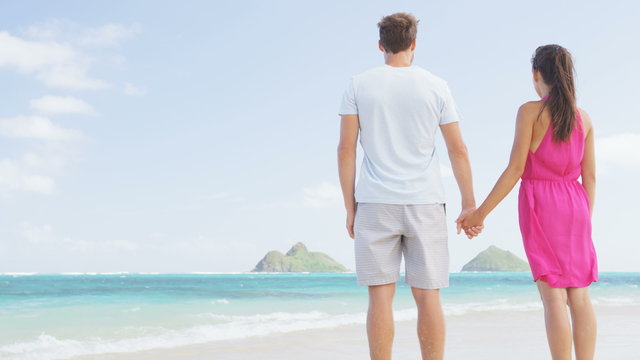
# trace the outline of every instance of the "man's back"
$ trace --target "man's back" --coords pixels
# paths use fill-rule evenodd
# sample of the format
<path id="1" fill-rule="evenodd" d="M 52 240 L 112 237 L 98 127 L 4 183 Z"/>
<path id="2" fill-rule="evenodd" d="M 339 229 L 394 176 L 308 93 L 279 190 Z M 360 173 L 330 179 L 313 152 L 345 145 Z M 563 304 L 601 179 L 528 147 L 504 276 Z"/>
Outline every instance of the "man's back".
<path id="1" fill-rule="evenodd" d="M 446 82 L 417 66 L 394 67 L 387 64 L 367 71 L 352 78 L 345 92 L 340 110 L 341 115 L 358 114 L 360 126 L 360 142 L 364 150 L 364 160 L 355 194 L 357 202 L 365 202 L 395 204 L 428 204 L 445 202 L 438 161 L 435 152 L 435 135 L 439 125 L 459 121 L 459 116 Z"/>
<path id="2" fill-rule="evenodd" d="M 344 95 L 340 110 L 340 141 L 338 147 L 338 169 L 346 213 L 346 229 L 353 240 L 358 285 L 369 286 L 369 308 L 367 314 L 367 332 L 371 359 L 391 359 L 393 337 L 392 303 L 396 282 L 400 280 L 401 260 L 405 260 L 405 282 L 411 287 L 418 310 L 418 332 L 422 354 L 425 359 L 441 360 L 444 355 L 444 319 L 440 304 L 439 289 L 449 286 L 449 262 L 447 225 L 443 189 L 434 145 L 437 128 L 441 130 L 455 177 L 460 189 L 463 216 L 475 209 L 468 153 L 458 127 L 459 117 L 446 82 L 413 65 L 418 21 L 412 14 L 396 13 L 382 18 L 378 25 L 380 37 L 378 47 L 384 57 L 385 65 L 353 77 Z M 357 141 L 359 137 L 365 153 L 357 190 L 355 185 Z"/>

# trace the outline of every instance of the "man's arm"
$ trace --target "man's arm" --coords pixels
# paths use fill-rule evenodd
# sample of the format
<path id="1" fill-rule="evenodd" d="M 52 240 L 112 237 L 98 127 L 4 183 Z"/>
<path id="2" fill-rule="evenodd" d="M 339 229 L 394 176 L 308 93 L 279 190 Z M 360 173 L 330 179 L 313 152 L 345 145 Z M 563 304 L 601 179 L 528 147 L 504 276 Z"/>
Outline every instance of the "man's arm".
<path id="1" fill-rule="evenodd" d="M 356 207 L 355 196 L 356 156 L 357 142 L 359 131 L 359 122 L 358 115 L 341 115 L 340 139 L 338 149 L 338 165 L 339 175 L 344 201 L 345 208 L 347 212 L 347 216 L 346 227 L 350 237 L 354 239 L 354 229 L 353 229 Z"/>
<path id="2" fill-rule="evenodd" d="M 460 191 L 462 202 L 462 212 L 456 221 L 457 225 L 457 232 L 460 233 L 461 228 L 461 224 L 460 220 L 473 211 L 476 207 L 472 181 L 472 173 L 467 148 L 462 138 L 458 122 L 452 122 L 440 126 L 441 131 L 447 147 L 449 157 L 454 175 Z"/>

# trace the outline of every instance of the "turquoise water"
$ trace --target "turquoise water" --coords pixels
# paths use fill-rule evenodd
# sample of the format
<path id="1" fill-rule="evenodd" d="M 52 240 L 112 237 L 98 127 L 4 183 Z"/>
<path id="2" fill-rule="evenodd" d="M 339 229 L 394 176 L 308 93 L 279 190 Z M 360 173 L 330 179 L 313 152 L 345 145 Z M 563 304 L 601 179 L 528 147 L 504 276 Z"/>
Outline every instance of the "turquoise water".
<path id="1" fill-rule="evenodd" d="M 8 274 L 0 275 L 0 359 L 60 359 L 75 355 L 133 351 L 263 335 L 272 333 L 364 323 L 367 304 L 367 288 L 356 286 L 355 275 L 350 273 L 286 274 L 241 273 L 237 274 L 120 274 Z M 542 308 L 535 285 L 529 273 L 451 273 L 451 287 L 442 291 L 445 313 L 450 316 L 460 316 L 481 311 L 536 311 Z M 640 273 L 601 273 L 599 282 L 590 287 L 595 306 L 627 306 L 640 307 Z M 399 282 L 395 302 L 395 316 L 397 320 L 415 319 L 416 315 L 410 290 L 405 284 Z"/>

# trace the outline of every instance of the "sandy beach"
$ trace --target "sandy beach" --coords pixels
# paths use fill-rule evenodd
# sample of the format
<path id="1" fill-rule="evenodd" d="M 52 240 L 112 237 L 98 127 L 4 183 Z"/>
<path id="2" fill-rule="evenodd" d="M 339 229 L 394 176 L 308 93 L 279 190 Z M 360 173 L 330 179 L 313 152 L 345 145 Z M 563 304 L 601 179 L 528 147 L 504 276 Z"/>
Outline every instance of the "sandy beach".
<path id="1" fill-rule="evenodd" d="M 220 341 L 188 346 L 139 352 L 85 356 L 70 358 L 74 360 L 160 360 L 164 359 L 187 360 L 301 359 L 310 360 L 331 359 L 340 360 L 368 358 L 368 349 L 364 325 L 348 325 L 327 329 L 308 330 L 226 341 Z M 528 360 L 549 359 L 542 310 L 519 312 L 481 312 L 458 316 L 447 316 L 448 333 L 446 359 L 511 359 Z M 596 307 L 599 325 L 599 332 L 596 358 L 603 360 L 640 360 L 640 354 L 637 350 L 637 343 L 640 338 L 640 313 L 637 307 L 601 307 Z M 398 321 L 396 325 L 393 359 L 420 359 L 414 321 Z"/>

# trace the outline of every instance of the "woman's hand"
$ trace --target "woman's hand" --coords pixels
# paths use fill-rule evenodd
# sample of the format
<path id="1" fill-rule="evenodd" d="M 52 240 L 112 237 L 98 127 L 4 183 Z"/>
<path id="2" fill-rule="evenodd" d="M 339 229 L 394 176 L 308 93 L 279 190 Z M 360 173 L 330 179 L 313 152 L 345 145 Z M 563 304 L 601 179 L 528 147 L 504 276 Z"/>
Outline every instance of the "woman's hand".
<path id="1" fill-rule="evenodd" d="M 463 223 L 466 218 L 470 215 L 474 213 L 476 209 L 475 207 L 471 208 L 466 208 L 462 210 L 459 216 L 455 221 L 457 225 L 457 234 L 461 234 L 460 233 L 463 227 Z M 478 226 L 474 226 L 464 229 L 466 236 L 470 239 L 479 235 L 484 228 L 483 224 Z"/>
<path id="2" fill-rule="evenodd" d="M 469 233 L 473 233 L 477 231 L 476 229 L 484 229 L 484 224 L 485 216 L 481 214 L 481 212 L 476 209 L 465 217 L 459 224 L 465 231 L 470 239 Z"/>

